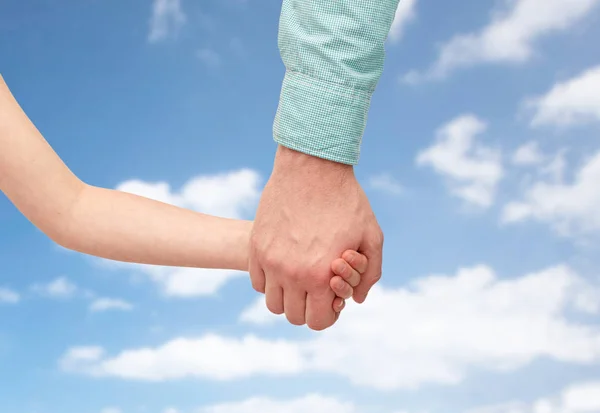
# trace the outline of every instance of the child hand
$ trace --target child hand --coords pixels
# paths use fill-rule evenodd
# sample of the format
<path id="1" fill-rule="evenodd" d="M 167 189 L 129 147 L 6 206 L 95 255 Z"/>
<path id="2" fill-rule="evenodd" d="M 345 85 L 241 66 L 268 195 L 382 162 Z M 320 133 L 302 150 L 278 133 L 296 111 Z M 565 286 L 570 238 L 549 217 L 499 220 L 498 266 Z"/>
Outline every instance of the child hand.
<path id="1" fill-rule="evenodd" d="M 334 300 L 332 305 L 335 312 L 339 314 L 343 309 L 345 305 L 345 300 L 353 296 L 353 287 L 355 287 L 360 283 L 361 275 L 366 271 L 368 264 L 367 257 L 353 250 L 347 250 L 342 254 L 342 258 L 338 258 L 332 262 L 331 268 L 334 274 L 330 281 L 330 287 L 337 296 Z"/>

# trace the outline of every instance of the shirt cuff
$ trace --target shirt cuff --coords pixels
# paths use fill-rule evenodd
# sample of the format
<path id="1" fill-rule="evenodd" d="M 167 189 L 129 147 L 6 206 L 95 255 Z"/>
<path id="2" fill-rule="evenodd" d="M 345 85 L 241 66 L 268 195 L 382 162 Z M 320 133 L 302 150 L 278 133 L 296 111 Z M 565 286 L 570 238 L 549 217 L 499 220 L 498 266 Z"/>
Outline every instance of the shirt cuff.
<path id="1" fill-rule="evenodd" d="M 278 110 L 275 119 L 273 130 L 275 141 L 283 146 L 306 154 L 340 163 L 354 165 L 358 163 L 362 138 L 366 124 L 372 92 L 353 88 L 347 86 L 329 82 L 298 72 L 288 70 L 284 77 Z"/>

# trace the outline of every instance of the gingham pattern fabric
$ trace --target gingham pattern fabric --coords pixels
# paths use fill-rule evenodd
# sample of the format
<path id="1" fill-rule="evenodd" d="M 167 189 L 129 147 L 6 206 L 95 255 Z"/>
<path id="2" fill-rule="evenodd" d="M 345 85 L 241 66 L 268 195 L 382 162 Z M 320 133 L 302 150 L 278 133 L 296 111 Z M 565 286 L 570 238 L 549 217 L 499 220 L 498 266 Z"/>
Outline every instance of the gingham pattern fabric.
<path id="1" fill-rule="evenodd" d="M 391 27 L 399 0 L 283 0 L 279 31 L 279 48 L 286 70 L 273 129 L 275 141 L 284 146 L 314 156 L 351 165 L 358 163 L 362 138 L 366 124 L 371 97 L 381 76 L 385 59 L 384 43 Z"/>

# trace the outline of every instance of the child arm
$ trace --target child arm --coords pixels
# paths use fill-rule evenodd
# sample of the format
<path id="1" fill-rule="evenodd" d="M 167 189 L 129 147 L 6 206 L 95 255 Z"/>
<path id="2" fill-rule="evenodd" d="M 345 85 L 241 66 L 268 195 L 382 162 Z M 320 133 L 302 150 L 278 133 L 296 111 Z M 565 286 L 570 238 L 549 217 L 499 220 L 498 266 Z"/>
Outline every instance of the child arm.
<path id="1" fill-rule="evenodd" d="M 22 110 L 0 75 L 0 189 L 29 220 L 55 242 L 67 248 L 84 253 L 115 260 L 160 265 L 247 270 L 247 252 L 251 222 L 214 217 L 123 192 L 91 186 L 83 182 L 72 173 L 50 146 Z"/>

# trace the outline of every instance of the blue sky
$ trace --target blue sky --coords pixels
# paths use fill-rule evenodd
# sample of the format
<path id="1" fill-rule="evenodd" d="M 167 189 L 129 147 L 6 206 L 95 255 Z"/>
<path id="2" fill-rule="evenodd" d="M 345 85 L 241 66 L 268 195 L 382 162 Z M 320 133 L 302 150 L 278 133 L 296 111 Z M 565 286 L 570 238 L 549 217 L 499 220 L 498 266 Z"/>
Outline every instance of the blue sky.
<path id="1" fill-rule="evenodd" d="M 600 291 L 598 237 L 600 230 L 600 65 L 600 0 L 523 0 L 443 3 L 424 0 L 402 0 L 388 44 L 384 75 L 374 96 L 357 175 L 368 193 L 386 237 L 383 279 L 364 306 L 349 305 L 337 326 L 321 334 L 292 326 L 267 312 L 244 273 L 118 265 L 55 247 L 4 198 L 0 200 L 0 409 L 12 413 L 249 413 L 261 412 L 430 413 L 600 413 Z M 234 0 L 146 0 L 131 2 L 84 0 L 5 0 L 0 6 L 0 71 L 27 113 L 73 171 L 88 183 L 137 193 L 204 212 L 251 219 L 275 151 L 271 131 L 284 69 L 276 47 L 280 1 Z"/>

